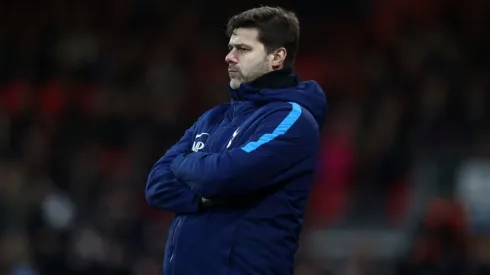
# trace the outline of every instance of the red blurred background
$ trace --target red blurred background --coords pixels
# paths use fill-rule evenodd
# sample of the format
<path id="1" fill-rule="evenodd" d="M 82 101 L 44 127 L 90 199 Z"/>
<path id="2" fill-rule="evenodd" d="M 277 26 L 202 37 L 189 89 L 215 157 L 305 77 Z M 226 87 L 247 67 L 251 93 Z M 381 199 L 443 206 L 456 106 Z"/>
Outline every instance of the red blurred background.
<path id="1" fill-rule="evenodd" d="M 144 186 L 149 168 L 201 113 L 214 105 L 228 100 L 225 56 L 228 46 L 224 32 L 227 19 L 233 14 L 255 6 L 246 2 L 225 2 L 133 0 L 103 1 L 36 1 L 0 1 L 0 208 L 1 218 L 0 267 L 3 274 L 128 274 L 143 275 L 160 274 L 167 227 L 172 214 L 150 209 L 144 201 Z M 329 102 L 329 115 L 325 125 L 317 175 L 308 210 L 296 274 L 490 274 L 488 263 L 490 252 L 490 158 L 489 90 L 490 48 L 488 35 L 490 12 L 490 1 L 424 0 L 333 0 L 321 2 L 304 1 L 270 1 L 268 5 L 278 4 L 297 12 L 302 28 L 300 51 L 295 70 L 302 79 L 314 79 L 323 86 Z"/>

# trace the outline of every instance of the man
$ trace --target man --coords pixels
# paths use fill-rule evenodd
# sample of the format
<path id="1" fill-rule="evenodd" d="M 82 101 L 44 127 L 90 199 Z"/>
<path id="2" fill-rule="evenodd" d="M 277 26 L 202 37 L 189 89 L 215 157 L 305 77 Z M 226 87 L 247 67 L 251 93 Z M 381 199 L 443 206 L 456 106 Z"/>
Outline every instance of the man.
<path id="1" fill-rule="evenodd" d="M 262 7 L 246 11 L 231 18 L 228 24 L 229 52 L 225 59 L 228 65 L 231 102 L 215 107 L 203 114 L 175 145 L 156 163 L 150 172 L 146 188 L 147 202 L 154 207 L 176 213 L 170 229 L 164 261 L 164 274 L 188 275 L 269 274 L 287 275 L 293 273 L 294 256 L 298 246 L 298 239 L 315 166 L 319 140 L 319 129 L 323 122 L 326 111 L 326 101 L 324 93 L 315 81 L 300 82 L 292 72 L 299 39 L 299 22 L 294 13 L 279 8 Z"/>

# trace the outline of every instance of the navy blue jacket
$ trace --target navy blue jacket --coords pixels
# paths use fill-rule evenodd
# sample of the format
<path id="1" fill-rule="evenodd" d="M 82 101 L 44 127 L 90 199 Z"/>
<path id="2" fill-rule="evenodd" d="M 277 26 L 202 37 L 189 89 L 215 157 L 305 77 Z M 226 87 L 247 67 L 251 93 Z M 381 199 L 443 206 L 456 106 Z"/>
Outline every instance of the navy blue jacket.
<path id="1" fill-rule="evenodd" d="M 232 99 L 230 103 L 217 106 L 203 114 L 175 145 L 155 164 L 149 175 L 146 188 L 146 197 L 149 204 L 156 208 L 176 213 L 168 237 L 164 262 L 164 274 L 187 275 L 271 274 L 284 275 L 293 274 L 294 257 L 303 220 L 304 212 L 312 181 L 319 144 L 319 132 L 326 113 L 326 101 L 324 92 L 315 81 L 300 82 L 289 70 L 280 70 L 266 74 L 249 84 L 242 84 L 238 90 L 230 90 Z M 208 199 L 204 204 L 202 198 Z"/>

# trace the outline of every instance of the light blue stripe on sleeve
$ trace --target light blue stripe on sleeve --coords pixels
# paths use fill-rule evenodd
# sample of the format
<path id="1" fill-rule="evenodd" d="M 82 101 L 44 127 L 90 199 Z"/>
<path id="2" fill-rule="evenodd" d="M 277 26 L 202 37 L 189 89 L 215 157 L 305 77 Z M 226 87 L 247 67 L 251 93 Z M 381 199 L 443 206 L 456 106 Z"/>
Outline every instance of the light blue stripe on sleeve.
<path id="1" fill-rule="evenodd" d="M 289 102 L 292 106 L 292 110 L 288 115 L 277 127 L 272 133 L 267 133 L 260 137 L 257 141 L 253 141 L 248 143 L 244 146 L 241 149 L 248 153 L 252 152 L 262 145 L 267 143 L 271 141 L 277 137 L 286 133 L 289 128 L 297 121 L 300 116 L 302 112 L 301 108 L 298 104 L 293 102 Z"/>

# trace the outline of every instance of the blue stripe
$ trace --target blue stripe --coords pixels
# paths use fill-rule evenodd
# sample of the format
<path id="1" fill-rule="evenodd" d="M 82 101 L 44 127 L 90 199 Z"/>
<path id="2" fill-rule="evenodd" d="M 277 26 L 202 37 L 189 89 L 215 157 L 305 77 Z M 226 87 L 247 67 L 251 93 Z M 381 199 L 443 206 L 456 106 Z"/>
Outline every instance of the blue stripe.
<path id="1" fill-rule="evenodd" d="M 292 106 L 292 110 L 288 115 L 277 127 L 272 133 L 268 133 L 263 135 L 256 141 L 250 142 L 245 145 L 241 149 L 248 153 L 252 152 L 262 145 L 267 143 L 271 141 L 277 137 L 286 133 L 299 118 L 301 116 L 302 110 L 298 104 L 293 102 L 289 102 Z"/>

